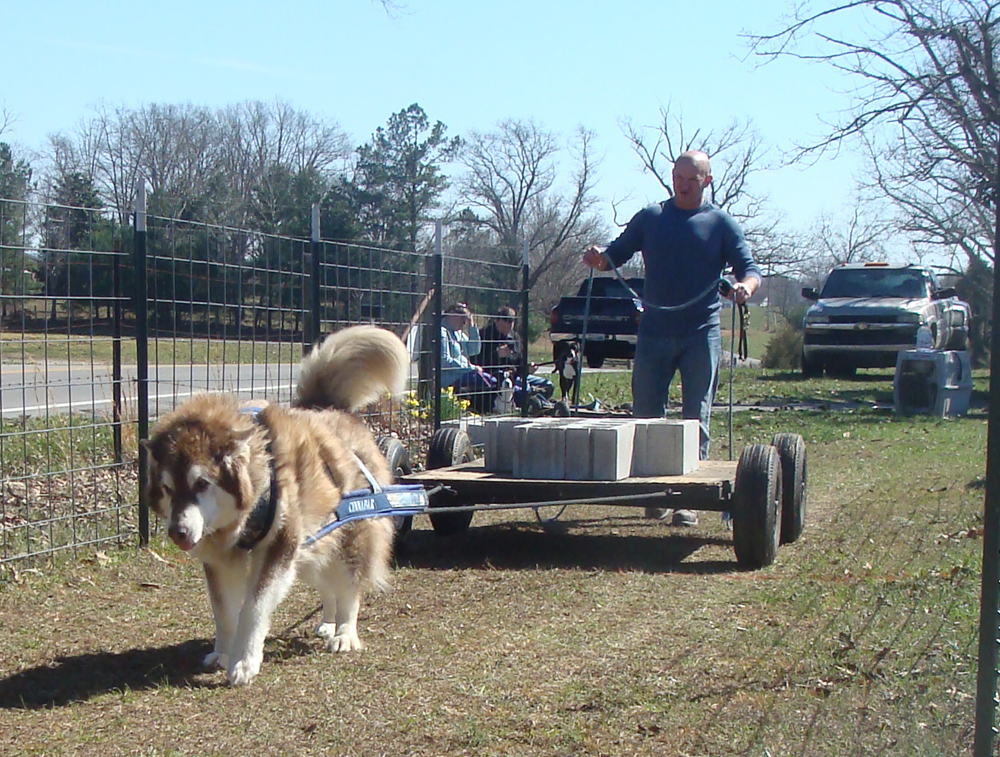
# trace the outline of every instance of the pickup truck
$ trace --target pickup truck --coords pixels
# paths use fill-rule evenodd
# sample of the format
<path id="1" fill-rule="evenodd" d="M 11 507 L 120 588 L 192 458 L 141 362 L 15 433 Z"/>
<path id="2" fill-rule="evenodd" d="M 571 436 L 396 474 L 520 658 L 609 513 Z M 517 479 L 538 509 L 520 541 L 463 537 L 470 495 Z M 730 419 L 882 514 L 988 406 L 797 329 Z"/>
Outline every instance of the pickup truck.
<path id="1" fill-rule="evenodd" d="M 634 357 L 638 326 L 642 311 L 641 304 L 615 276 L 595 276 L 583 281 L 576 295 L 562 297 L 550 312 L 550 338 L 553 344 L 553 358 L 557 362 L 568 353 L 569 346 L 581 344 L 584 334 L 584 318 L 587 306 L 588 285 L 593 281 L 586 327 L 586 342 L 582 351 L 587 367 L 600 368 L 607 359 L 630 359 Z M 628 284 L 640 298 L 643 292 L 644 278 L 627 278 Z"/>
<path id="2" fill-rule="evenodd" d="M 814 302 L 805 314 L 801 367 L 804 378 L 819 377 L 825 371 L 830 375 L 851 376 L 859 368 L 895 367 L 899 350 L 914 349 L 918 330 L 924 326 L 929 333 L 931 345 L 934 349 L 965 350 L 968 346 L 971 311 L 969 305 L 957 297 L 954 288 L 941 288 L 932 268 L 916 265 L 894 265 L 883 263 L 854 263 L 837 266 L 830 271 L 820 291 L 803 287 L 802 296 Z"/>

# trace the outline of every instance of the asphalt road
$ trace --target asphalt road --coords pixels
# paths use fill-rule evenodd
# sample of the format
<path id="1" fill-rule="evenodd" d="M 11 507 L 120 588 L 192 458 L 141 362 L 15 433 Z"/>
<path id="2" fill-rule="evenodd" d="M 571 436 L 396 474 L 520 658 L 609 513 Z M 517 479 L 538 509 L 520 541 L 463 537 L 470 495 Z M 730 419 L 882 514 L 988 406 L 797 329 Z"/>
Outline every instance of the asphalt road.
<path id="1" fill-rule="evenodd" d="M 0 415 L 5 418 L 26 416 L 41 417 L 51 413 L 82 412 L 98 415 L 111 413 L 113 406 L 114 382 L 109 365 L 49 364 L 0 365 Z M 151 367 L 149 373 L 150 411 L 154 417 L 171 409 L 174 405 L 195 394 L 207 391 L 224 391 L 248 398 L 264 395 L 281 400 L 288 400 L 297 375 L 299 366 L 279 365 L 231 365 L 227 366 L 180 365 Z M 138 379 L 135 366 L 125 366 L 120 386 L 124 413 L 136 406 Z"/>

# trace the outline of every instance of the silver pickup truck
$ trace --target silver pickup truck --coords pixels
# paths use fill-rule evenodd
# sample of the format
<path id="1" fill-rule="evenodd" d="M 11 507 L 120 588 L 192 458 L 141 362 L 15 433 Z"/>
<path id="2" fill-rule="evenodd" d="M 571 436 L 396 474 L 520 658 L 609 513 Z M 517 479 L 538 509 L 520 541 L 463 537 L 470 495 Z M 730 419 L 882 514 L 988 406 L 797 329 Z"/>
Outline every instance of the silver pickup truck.
<path id="1" fill-rule="evenodd" d="M 927 329 L 933 349 L 967 350 L 971 312 L 969 305 L 957 297 L 954 288 L 941 288 L 933 270 L 925 266 L 878 263 L 853 263 L 838 266 L 831 270 L 819 293 L 813 288 L 802 289 L 802 296 L 814 302 L 805 315 L 801 366 L 804 377 L 820 377 L 825 370 L 830 375 L 850 376 L 859 368 L 894 367 L 899 350 L 915 348 L 918 330 L 923 326 Z"/>

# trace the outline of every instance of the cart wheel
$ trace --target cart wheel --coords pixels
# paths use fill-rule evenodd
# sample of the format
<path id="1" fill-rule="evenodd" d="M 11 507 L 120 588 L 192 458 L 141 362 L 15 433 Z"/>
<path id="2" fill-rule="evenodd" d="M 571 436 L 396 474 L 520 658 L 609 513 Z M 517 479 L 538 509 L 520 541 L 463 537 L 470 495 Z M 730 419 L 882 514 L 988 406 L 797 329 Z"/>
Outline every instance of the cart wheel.
<path id="1" fill-rule="evenodd" d="M 412 474 L 408 451 L 399 439 L 391 436 L 383 436 L 378 439 L 378 447 L 386 459 L 394 481 L 398 481 L 401 476 Z M 397 539 L 403 539 L 412 529 L 412 516 L 393 516 Z"/>
<path id="2" fill-rule="evenodd" d="M 781 487 L 781 461 L 778 451 L 770 445 L 750 445 L 742 451 L 738 462 L 734 487 L 733 536 L 737 561 L 742 568 L 755 569 L 772 564 L 775 560 L 779 543 L 782 492 Z"/>
<path id="3" fill-rule="evenodd" d="M 777 433 L 772 440 L 772 446 L 776 448 L 781 459 L 782 479 L 782 505 L 780 539 L 781 544 L 792 543 L 799 539 L 803 531 L 805 518 L 807 471 L 805 443 L 801 435 L 789 433 Z"/>
<path id="4" fill-rule="evenodd" d="M 465 431 L 454 427 L 447 427 L 436 430 L 431 440 L 427 460 L 427 470 L 451 466 L 472 461 L 473 453 L 471 441 Z M 471 524 L 473 513 L 469 512 L 434 514 L 429 513 L 430 522 L 435 533 L 446 536 L 459 534 L 465 532 Z M 451 502 L 437 502 L 437 506 L 445 506 Z M 433 508 L 436 504 L 432 501 L 429 506 Z"/>

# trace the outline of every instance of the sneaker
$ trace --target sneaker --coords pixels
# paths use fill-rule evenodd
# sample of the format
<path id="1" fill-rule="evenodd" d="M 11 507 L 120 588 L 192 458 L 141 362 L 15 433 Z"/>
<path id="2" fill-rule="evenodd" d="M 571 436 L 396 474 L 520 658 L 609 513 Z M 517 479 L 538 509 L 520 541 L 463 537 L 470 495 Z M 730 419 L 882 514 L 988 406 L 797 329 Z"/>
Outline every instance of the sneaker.
<path id="1" fill-rule="evenodd" d="M 650 507 L 645 507 L 645 515 L 647 519 L 661 520 L 665 519 L 670 511 L 666 508 Z"/>
<path id="2" fill-rule="evenodd" d="M 673 513 L 671 525 L 682 527 L 692 527 L 698 525 L 698 519 L 697 515 L 694 511 L 683 509 L 675 509 Z"/>

